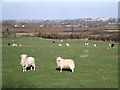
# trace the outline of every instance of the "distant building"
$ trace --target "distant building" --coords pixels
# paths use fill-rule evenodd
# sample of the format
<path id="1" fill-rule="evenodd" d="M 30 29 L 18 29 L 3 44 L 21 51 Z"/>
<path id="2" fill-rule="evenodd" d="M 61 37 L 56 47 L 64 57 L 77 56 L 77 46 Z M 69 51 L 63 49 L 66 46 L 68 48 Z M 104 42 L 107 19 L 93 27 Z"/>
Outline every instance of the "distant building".
<path id="1" fill-rule="evenodd" d="M 40 25 L 40 27 L 43 27 L 45 25 Z"/>
<path id="2" fill-rule="evenodd" d="M 13 26 L 16 28 L 19 27 L 18 23 L 17 25 Z"/>
<path id="3" fill-rule="evenodd" d="M 72 25 L 66 25 L 66 27 L 70 27 Z"/>
<path id="4" fill-rule="evenodd" d="M 24 25 L 20 26 L 24 28 L 26 26 Z"/>

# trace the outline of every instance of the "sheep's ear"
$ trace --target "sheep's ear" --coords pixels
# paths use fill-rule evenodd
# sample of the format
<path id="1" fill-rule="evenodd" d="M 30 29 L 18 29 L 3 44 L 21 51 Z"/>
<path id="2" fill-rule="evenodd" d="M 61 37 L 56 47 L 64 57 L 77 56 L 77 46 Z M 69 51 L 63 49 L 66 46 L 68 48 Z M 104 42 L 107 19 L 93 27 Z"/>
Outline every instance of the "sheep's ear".
<path id="1" fill-rule="evenodd" d="M 62 57 L 58 57 L 61 59 L 62 59 Z"/>
<path id="2" fill-rule="evenodd" d="M 21 58 L 23 55 L 22 53 Z"/>
<path id="3" fill-rule="evenodd" d="M 27 55 L 26 54 L 22 54 L 21 57 L 26 56 L 27 58 Z"/>

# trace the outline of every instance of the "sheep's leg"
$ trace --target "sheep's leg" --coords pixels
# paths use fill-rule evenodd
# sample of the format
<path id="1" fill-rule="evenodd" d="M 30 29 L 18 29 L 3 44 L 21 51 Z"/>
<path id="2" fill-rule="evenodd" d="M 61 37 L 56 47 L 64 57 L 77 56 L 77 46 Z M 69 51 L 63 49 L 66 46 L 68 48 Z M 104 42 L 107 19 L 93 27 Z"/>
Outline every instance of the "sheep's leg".
<path id="1" fill-rule="evenodd" d="M 24 71 L 26 71 L 26 67 L 25 66 Z"/>
<path id="2" fill-rule="evenodd" d="M 23 67 L 23 72 L 26 71 L 26 67 Z"/>
<path id="3" fill-rule="evenodd" d="M 31 69 L 32 71 L 32 66 Z"/>
<path id="4" fill-rule="evenodd" d="M 23 73 L 24 71 L 24 66 L 23 68 Z"/>
<path id="5" fill-rule="evenodd" d="M 71 67 L 70 70 L 71 68 L 72 72 L 74 72 L 74 68 Z"/>
<path id="6" fill-rule="evenodd" d="M 74 72 L 74 69 L 72 69 L 72 72 Z"/>
<path id="7" fill-rule="evenodd" d="M 24 71 L 26 71 L 27 66 L 26 64 Z"/>
<path id="8" fill-rule="evenodd" d="M 35 64 L 32 65 L 34 68 L 35 71 Z"/>
<path id="9" fill-rule="evenodd" d="M 62 68 L 64 67 L 60 67 L 60 72 L 62 72 Z"/>
<path id="10" fill-rule="evenodd" d="M 34 69 L 35 71 L 35 67 L 34 65 Z"/>

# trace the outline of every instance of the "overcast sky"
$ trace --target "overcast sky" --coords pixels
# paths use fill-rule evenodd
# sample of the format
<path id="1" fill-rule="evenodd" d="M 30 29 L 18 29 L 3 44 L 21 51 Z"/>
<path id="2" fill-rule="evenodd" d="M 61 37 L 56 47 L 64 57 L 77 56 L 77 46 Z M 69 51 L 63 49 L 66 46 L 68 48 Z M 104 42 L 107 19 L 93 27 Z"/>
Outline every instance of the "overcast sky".
<path id="1" fill-rule="evenodd" d="M 113 17 L 117 18 L 118 16 L 118 0 L 2 0 L 2 19 L 6 20 L 11 19 L 15 20 L 22 19 L 33 19 L 37 20 L 46 19 L 52 20 L 53 19 L 68 19 L 85 18 L 92 18 L 99 17 L 97 18 L 106 17 Z M 45 2 L 42 2 L 43 1 Z"/>
<path id="2" fill-rule="evenodd" d="M 2 0 L 2 2 L 116 2 L 120 1 L 120 0 Z"/>

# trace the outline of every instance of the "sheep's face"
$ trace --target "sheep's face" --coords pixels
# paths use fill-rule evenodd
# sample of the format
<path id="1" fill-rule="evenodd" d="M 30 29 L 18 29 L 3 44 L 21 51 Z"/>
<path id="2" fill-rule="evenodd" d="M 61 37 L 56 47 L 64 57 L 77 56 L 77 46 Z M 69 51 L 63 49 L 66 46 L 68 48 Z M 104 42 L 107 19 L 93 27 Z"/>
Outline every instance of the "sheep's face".
<path id="1" fill-rule="evenodd" d="M 22 54 L 21 57 L 21 59 L 26 59 L 27 55 L 26 54 Z"/>
<path id="2" fill-rule="evenodd" d="M 60 62 L 62 58 L 60 57 L 59 56 L 56 60 L 58 61 L 56 62 Z"/>

